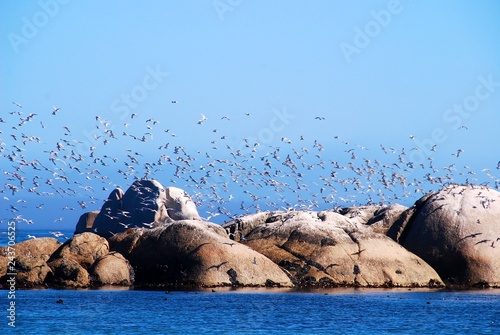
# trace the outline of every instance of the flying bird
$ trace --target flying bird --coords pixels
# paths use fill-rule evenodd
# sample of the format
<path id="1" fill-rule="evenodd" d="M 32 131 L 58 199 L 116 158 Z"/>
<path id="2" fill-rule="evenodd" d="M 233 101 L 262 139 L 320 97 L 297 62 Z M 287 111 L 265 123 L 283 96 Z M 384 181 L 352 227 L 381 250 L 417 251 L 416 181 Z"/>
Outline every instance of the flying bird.
<path id="1" fill-rule="evenodd" d="M 199 119 L 197 123 L 201 125 L 203 122 L 207 120 L 207 117 L 205 115 L 201 114 L 202 119 L 201 117 L 200 121 Z"/>

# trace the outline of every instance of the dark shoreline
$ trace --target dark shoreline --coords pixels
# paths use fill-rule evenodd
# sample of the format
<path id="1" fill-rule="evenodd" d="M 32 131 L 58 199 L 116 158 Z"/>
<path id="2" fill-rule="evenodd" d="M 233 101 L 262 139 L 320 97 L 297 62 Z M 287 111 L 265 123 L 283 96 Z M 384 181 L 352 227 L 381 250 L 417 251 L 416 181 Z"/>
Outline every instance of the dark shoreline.
<path id="1" fill-rule="evenodd" d="M 182 288 L 166 287 L 162 288 L 158 287 L 145 287 L 106 285 L 104 286 L 79 288 L 38 286 L 30 288 L 18 288 L 17 291 L 38 291 L 52 290 L 61 291 L 151 291 L 164 292 L 167 294 L 183 292 L 188 293 L 276 293 L 280 294 L 297 293 L 326 294 L 374 293 L 387 292 L 397 293 L 412 292 L 416 293 L 427 292 L 431 292 L 440 293 L 444 292 L 457 293 L 474 293 L 472 292 L 485 293 L 500 294 L 500 287 L 485 287 L 481 288 L 475 287 L 459 288 L 443 287 L 439 288 L 419 287 L 395 287 L 391 288 L 375 287 L 347 287 L 325 288 L 279 288 L 275 287 L 271 288 L 267 287 L 198 287 Z M 7 291 L 2 287 L 0 291 Z"/>

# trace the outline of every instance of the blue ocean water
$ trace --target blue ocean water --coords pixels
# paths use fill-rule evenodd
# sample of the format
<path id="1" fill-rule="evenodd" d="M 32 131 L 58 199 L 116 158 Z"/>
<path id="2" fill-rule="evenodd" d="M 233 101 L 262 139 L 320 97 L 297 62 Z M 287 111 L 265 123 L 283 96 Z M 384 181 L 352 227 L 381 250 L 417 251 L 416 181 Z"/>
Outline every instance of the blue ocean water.
<path id="1" fill-rule="evenodd" d="M 292 290 L 248 289 L 233 290 L 223 289 L 183 292 L 148 291 L 107 287 L 99 290 L 16 290 L 14 299 L 7 290 L 0 290 L 0 333 L 41 334 L 281 334 L 500 334 L 500 289 L 473 291 L 421 290 L 395 289 L 351 289 L 317 290 L 302 292 Z M 55 237 L 49 230 L 21 230 L 16 232 L 16 242 L 35 237 Z M 9 303 L 15 302 L 15 329 L 9 326 Z M 60 231 L 65 235 L 57 238 L 62 242 L 72 236 L 72 231 Z M 7 235 L 2 233 L 0 237 L 0 246 L 8 243 Z"/>
<path id="2" fill-rule="evenodd" d="M 313 291 L 305 292 L 258 290 L 176 292 L 107 289 L 99 290 L 47 290 L 20 290 L 16 292 L 16 329 L 8 327 L 8 306 L 7 291 L 0 291 L 0 309 L 5 316 L 0 317 L 2 333 L 37 334 L 208 334 L 439 334 L 500 334 L 500 290 L 464 291 L 460 292 L 398 289 L 385 290 L 347 289 Z"/>
<path id="3" fill-rule="evenodd" d="M 50 237 L 55 238 L 62 243 L 73 236 L 74 230 L 62 230 L 34 229 L 17 229 L 15 232 L 15 242 L 17 243 L 34 238 L 39 238 Z M 0 228 L 0 247 L 8 245 L 9 239 L 8 230 L 6 226 Z"/>

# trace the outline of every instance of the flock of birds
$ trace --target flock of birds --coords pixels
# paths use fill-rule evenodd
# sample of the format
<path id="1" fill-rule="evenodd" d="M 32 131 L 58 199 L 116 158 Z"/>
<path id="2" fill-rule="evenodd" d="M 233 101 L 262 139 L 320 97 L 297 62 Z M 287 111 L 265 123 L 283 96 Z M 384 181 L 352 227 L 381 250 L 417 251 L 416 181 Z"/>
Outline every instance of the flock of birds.
<path id="1" fill-rule="evenodd" d="M 0 117 L 0 152 L 3 158 L 0 186 L 1 200 L 0 224 L 10 220 L 27 224 L 42 222 L 64 223 L 66 229 L 73 229 L 79 216 L 87 211 L 98 210 L 113 189 L 119 187 L 126 190 L 135 179 L 149 178 L 157 180 L 165 186 L 174 186 L 186 189 L 197 205 L 201 216 L 214 222 L 224 222 L 240 215 L 264 210 L 293 209 L 315 210 L 362 205 L 386 205 L 398 202 L 408 205 L 430 191 L 451 183 L 478 184 L 498 190 L 500 181 L 494 174 L 500 166 L 475 172 L 461 161 L 463 150 L 440 154 L 449 156 L 449 164 L 439 167 L 432 156 L 425 156 L 425 161 L 412 162 L 410 153 L 419 147 L 399 148 L 389 147 L 379 144 L 370 148 L 350 143 L 333 134 L 326 144 L 302 135 L 295 138 L 280 135 L 274 143 L 261 143 L 247 137 L 237 139 L 224 133 L 224 129 L 232 126 L 232 116 L 212 117 L 201 114 L 200 119 L 193 121 L 194 134 L 203 132 L 211 137 L 210 144 L 193 149 L 173 128 L 162 128 L 160 120 L 142 117 L 139 112 L 131 114 L 126 120 L 92 116 L 93 136 L 91 140 L 82 138 L 81 130 L 71 126 L 61 126 L 49 119 L 65 112 L 64 108 L 54 107 L 44 112 L 33 113 L 25 110 L 21 104 L 13 102 L 13 110 Z M 328 122 L 324 116 L 311 116 L 311 122 Z M 252 118 L 251 113 L 244 113 L 241 118 Z M 408 141 L 415 140 L 411 134 Z"/>

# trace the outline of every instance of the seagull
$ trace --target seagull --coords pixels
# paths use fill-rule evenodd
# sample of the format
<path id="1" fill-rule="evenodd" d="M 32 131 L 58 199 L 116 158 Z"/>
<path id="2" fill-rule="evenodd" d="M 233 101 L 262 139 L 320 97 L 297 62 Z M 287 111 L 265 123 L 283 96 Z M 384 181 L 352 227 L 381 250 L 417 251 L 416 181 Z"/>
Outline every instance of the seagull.
<path id="1" fill-rule="evenodd" d="M 56 237 L 66 237 L 63 233 L 59 232 L 54 232 L 50 231 L 50 234 L 54 235 Z"/>
<path id="2" fill-rule="evenodd" d="M 60 108 L 53 106 L 53 108 L 52 115 L 56 115 L 60 109 Z"/>
<path id="3" fill-rule="evenodd" d="M 206 116 L 202 114 L 201 113 L 202 119 L 198 120 L 198 121 L 197 123 L 201 125 L 203 122 L 207 120 Z"/>
<path id="4" fill-rule="evenodd" d="M 213 265 L 207 268 L 207 270 L 212 269 L 210 268 L 214 268 L 218 270 L 219 270 L 221 266 L 228 263 L 229 262 L 225 261 L 217 265 Z"/>

